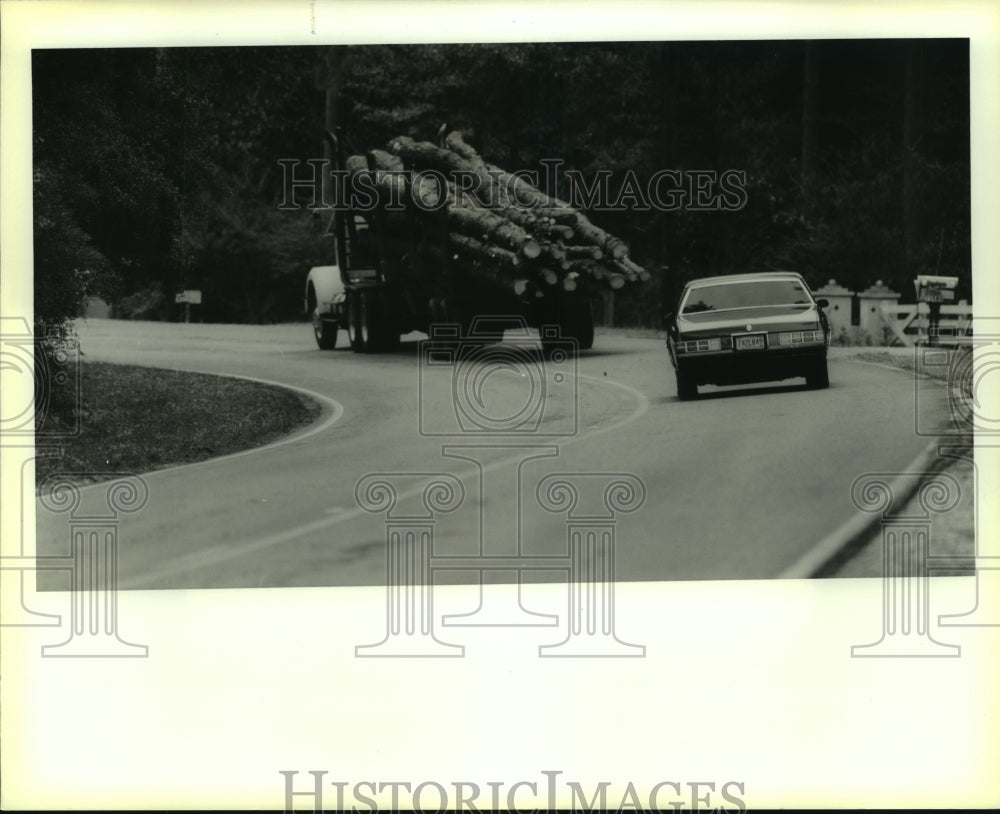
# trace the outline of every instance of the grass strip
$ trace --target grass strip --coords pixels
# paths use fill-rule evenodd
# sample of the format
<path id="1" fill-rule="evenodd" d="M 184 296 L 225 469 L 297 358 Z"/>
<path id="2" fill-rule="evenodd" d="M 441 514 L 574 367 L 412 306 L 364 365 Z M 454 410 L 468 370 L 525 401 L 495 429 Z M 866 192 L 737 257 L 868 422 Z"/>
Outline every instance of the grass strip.
<path id="1" fill-rule="evenodd" d="M 192 463 L 266 444 L 314 420 L 321 411 L 320 405 L 294 391 L 240 379 L 127 365 L 87 362 L 82 364 L 80 396 L 70 393 L 55 394 L 44 425 L 46 430 L 79 425 L 80 433 L 61 443 L 62 455 L 39 457 L 36 461 L 36 485 L 52 473 L 74 473 L 70 480 L 79 483 L 99 482 L 119 472 L 142 473 L 180 464 Z"/>

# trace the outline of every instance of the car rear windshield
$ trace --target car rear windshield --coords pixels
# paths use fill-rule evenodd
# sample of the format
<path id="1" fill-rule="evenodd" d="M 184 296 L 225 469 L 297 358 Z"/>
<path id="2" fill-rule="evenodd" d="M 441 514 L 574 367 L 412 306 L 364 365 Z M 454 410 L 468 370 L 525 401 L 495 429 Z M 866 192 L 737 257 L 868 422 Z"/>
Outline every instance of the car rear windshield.
<path id="1" fill-rule="evenodd" d="M 732 282 L 701 286 L 689 292 L 681 313 L 694 313 L 715 310 L 721 310 L 774 305 L 809 304 L 811 299 L 808 293 L 800 282 L 795 280 L 775 280 L 771 281 Z"/>

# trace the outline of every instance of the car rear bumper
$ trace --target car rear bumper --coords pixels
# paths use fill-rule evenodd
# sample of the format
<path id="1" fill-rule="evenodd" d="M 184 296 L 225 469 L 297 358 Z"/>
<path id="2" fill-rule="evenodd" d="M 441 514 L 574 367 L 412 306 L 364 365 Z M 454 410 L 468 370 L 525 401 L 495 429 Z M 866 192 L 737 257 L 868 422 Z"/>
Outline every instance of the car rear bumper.
<path id="1" fill-rule="evenodd" d="M 814 366 L 825 359 L 827 350 L 825 344 L 807 348 L 738 352 L 728 351 L 713 353 L 682 355 L 677 360 L 678 370 L 688 377 L 695 384 L 708 384 L 725 385 L 778 380 L 804 376 Z"/>

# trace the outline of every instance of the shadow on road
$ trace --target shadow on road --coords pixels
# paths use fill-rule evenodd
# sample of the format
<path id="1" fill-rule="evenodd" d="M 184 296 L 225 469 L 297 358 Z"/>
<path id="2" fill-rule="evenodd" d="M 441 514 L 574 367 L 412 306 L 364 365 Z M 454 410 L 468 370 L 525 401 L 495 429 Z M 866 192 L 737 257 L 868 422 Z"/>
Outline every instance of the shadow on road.
<path id="1" fill-rule="evenodd" d="M 753 387 L 738 387 L 699 393 L 698 398 L 692 401 L 704 401 L 781 393 L 811 392 L 811 388 L 803 382 L 802 384 L 787 384 L 771 385 L 764 387 L 757 386 Z M 675 395 L 671 400 L 680 401 Z"/>
<path id="2" fill-rule="evenodd" d="M 421 340 L 403 340 L 398 347 L 392 350 L 373 354 L 358 354 L 359 358 L 370 360 L 381 358 L 403 358 L 416 357 L 419 353 Z M 580 358 L 586 358 L 633 355 L 639 351 L 630 349 L 590 349 L 579 352 Z M 338 358 L 343 354 L 353 355 L 349 346 L 339 344 L 333 352 L 324 352 L 332 358 Z M 315 349 L 310 348 L 307 353 L 312 354 L 320 353 Z M 470 345 L 475 348 L 490 347 L 487 345 Z"/>

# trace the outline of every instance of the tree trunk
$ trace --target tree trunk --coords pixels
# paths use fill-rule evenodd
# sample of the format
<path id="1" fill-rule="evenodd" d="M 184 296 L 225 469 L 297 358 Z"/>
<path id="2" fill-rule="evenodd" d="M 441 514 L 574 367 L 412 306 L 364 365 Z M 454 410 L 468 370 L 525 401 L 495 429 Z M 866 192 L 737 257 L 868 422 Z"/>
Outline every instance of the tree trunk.
<path id="1" fill-rule="evenodd" d="M 819 66 L 817 52 L 819 45 L 811 41 L 804 42 L 803 61 L 800 173 L 800 211 L 804 212 L 807 206 L 810 192 L 810 180 L 815 173 L 817 121 L 819 86 Z"/>
<path id="2" fill-rule="evenodd" d="M 918 43 L 908 42 L 906 48 L 904 75 L 904 99 L 902 144 L 903 154 L 902 209 L 904 244 L 904 263 L 908 276 L 914 276 L 920 272 L 918 265 L 918 248 L 920 232 L 919 203 L 919 162 L 922 116 L 920 101 L 922 78 Z"/>

